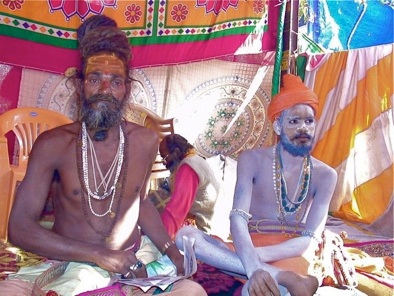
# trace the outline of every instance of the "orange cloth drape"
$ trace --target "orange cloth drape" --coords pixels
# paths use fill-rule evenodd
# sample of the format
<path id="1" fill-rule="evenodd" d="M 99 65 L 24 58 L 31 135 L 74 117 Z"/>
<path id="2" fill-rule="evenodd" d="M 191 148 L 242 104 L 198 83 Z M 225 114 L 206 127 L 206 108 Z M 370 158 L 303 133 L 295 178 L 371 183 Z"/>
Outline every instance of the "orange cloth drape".
<path id="1" fill-rule="evenodd" d="M 393 107 L 394 55 L 393 50 L 394 44 L 328 54 L 323 57 L 311 57 L 310 61 L 320 60 L 316 67 L 309 69 L 306 74 L 306 83 L 313 88 L 319 98 L 319 119 L 316 144 L 312 155 L 335 168 L 338 173 L 338 182 L 330 208 L 335 216 L 349 220 L 367 223 L 371 223 L 385 211 L 393 195 Z"/>

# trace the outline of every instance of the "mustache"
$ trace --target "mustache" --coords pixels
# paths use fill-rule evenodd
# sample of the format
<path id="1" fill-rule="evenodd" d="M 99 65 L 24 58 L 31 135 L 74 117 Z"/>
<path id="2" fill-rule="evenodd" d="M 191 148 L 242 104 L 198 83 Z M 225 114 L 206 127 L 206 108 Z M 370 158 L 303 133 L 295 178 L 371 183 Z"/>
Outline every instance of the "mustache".
<path id="1" fill-rule="evenodd" d="M 114 104 L 118 107 L 120 107 L 120 102 L 111 94 L 95 94 L 85 99 L 86 101 L 86 103 L 91 104 L 98 102 L 109 102 Z"/>
<path id="2" fill-rule="evenodd" d="M 106 130 L 121 122 L 123 104 L 110 94 L 95 94 L 90 97 L 85 99 L 82 104 L 81 113 L 81 118 L 86 124 L 88 129 L 96 132 Z M 98 109 L 92 106 L 97 103 Z M 114 106 L 113 108 L 106 106 L 110 104 Z M 104 106 L 100 106 L 101 103 Z"/>
<path id="3" fill-rule="evenodd" d="M 306 133 L 297 133 L 293 138 L 293 139 L 306 138 L 310 140 L 312 139 L 312 136 Z"/>

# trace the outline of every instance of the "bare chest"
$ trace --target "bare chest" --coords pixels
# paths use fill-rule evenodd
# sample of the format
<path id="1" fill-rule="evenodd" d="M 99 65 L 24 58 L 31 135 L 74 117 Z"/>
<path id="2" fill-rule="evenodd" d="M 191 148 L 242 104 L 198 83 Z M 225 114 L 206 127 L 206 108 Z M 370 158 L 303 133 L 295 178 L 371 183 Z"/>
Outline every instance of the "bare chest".
<path id="1" fill-rule="evenodd" d="M 147 165 L 139 164 L 131 165 L 137 161 L 128 154 L 124 158 L 120 167 L 115 163 L 113 171 L 110 171 L 111 165 L 105 170 L 105 165 L 101 167 L 102 171 L 101 175 L 88 159 L 85 166 L 81 157 L 74 155 L 59 168 L 59 180 L 54 183 L 55 194 L 54 203 L 56 216 L 55 231 L 69 237 L 73 237 L 91 242 L 104 243 L 114 248 L 122 248 L 130 245 L 138 239 L 137 223 L 139 211 L 139 202 L 141 195 L 142 186 Z M 101 165 L 111 163 L 111 161 L 97 163 Z M 108 183 L 103 185 L 103 180 Z"/>
<path id="2" fill-rule="evenodd" d="M 279 173 L 273 170 L 269 173 L 259 175 L 253 186 L 252 196 L 251 213 L 254 219 L 263 219 L 283 221 L 292 221 L 297 222 L 304 221 L 311 205 L 312 197 L 311 178 L 311 174 L 298 171 L 298 174 L 293 172 L 286 173 L 284 172 Z"/>

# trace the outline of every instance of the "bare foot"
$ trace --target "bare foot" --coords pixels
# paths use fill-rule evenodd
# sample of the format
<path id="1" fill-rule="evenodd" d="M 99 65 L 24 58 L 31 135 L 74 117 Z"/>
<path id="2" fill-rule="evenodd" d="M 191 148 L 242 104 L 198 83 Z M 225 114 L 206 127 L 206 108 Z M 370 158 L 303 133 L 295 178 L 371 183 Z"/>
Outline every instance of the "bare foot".
<path id="1" fill-rule="evenodd" d="M 277 279 L 279 284 L 287 288 L 291 296 L 313 296 L 318 288 L 318 281 L 316 277 L 312 276 L 303 276 L 291 271 L 282 271 L 278 274 Z"/>

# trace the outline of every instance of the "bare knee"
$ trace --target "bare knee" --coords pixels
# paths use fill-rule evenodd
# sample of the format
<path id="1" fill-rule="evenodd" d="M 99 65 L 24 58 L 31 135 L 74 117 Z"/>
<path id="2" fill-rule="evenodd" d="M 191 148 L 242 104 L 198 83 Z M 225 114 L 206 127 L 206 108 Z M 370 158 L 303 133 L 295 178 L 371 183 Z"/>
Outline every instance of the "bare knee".
<path id="1" fill-rule="evenodd" d="M 176 244 L 179 249 L 183 250 L 183 237 L 185 236 L 189 238 L 192 238 L 197 239 L 197 238 L 200 234 L 199 235 L 199 230 L 192 226 L 185 226 L 181 228 L 180 228 L 176 235 L 175 240 Z"/>

